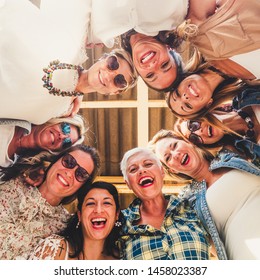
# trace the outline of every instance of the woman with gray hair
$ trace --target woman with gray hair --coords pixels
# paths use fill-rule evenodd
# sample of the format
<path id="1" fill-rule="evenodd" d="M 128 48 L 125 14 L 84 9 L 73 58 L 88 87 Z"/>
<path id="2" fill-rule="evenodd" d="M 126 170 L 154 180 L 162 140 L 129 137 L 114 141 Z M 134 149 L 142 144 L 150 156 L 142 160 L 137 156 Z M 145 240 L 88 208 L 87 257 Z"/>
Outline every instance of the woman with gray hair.
<path id="1" fill-rule="evenodd" d="M 161 259 L 196 260 L 202 260 L 209 259 L 209 238 L 205 230 L 199 220 L 194 209 L 190 207 L 189 202 L 180 199 L 173 195 L 164 195 L 162 191 L 163 186 L 164 170 L 159 160 L 153 152 L 146 148 L 135 148 L 125 153 L 121 163 L 121 170 L 127 185 L 134 193 L 138 197 L 130 205 L 127 209 L 123 210 L 124 219 L 121 236 L 119 242 L 121 246 L 121 255 L 122 259 L 136 259 L 157 260 Z"/>

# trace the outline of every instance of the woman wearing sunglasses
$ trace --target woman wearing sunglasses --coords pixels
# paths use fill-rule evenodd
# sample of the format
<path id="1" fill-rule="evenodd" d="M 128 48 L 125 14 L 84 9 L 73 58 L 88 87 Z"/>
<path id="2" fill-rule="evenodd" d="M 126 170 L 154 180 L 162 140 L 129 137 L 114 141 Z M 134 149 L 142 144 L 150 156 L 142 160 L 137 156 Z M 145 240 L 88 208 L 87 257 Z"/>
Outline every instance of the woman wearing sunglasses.
<path id="1" fill-rule="evenodd" d="M 35 124 L 41 124 L 54 117 L 74 115 L 79 109 L 83 95 L 92 94 L 96 92 L 103 94 L 116 94 L 127 90 L 135 85 L 137 79 L 137 75 L 132 63 L 132 59 L 125 51 L 118 49 L 103 57 L 88 69 L 84 69 L 81 65 L 87 60 L 85 38 L 87 34 L 85 28 L 88 23 L 90 11 L 88 1 L 71 1 L 71 14 L 75 13 L 74 20 L 77 24 L 78 30 L 65 29 L 65 22 L 59 22 L 58 17 L 51 17 L 46 15 L 29 1 L 25 0 L 4 1 L 0 9 L 1 28 L 0 37 L 4 38 L 0 44 L 0 66 L 1 70 L 0 85 L 1 98 L 0 111 L 0 118 L 25 120 Z M 63 8 L 67 5 L 62 3 Z"/>
<path id="2" fill-rule="evenodd" d="M 92 147 L 81 145 L 77 145 L 58 155 L 46 156 L 46 153 L 41 156 L 23 162 L 20 160 L 19 165 L 12 167 L 2 169 L 3 175 L 1 179 L 5 182 L 0 187 L 0 259 L 27 259 L 31 250 L 36 246 L 39 240 L 64 229 L 71 215 L 63 206 L 75 199 L 79 190 L 86 187 L 84 183 L 93 181 L 98 171 L 100 164 L 99 156 L 96 150 Z M 44 168 L 48 159 L 51 163 L 45 173 L 45 179 L 38 188 L 29 185 L 24 182 L 23 177 L 23 172 L 32 172 L 37 168 Z"/>
<path id="3" fill-rule="evenodd" d="M 246 118 L 246 122 L 236 111 L 228 112 L 215 111 L 214 114 L 209 114 L 197 120 L 189 120 L 177 119 L 174 125 L 174 132 L 184 138 L 185 138 L 197 146 L 202 146 L 211 148 L 225 146 L 231 148 L 229 149 L 235 148 L 237 152 L 246 155 L 254 164 L 259 165 L 260 153 L 260 137 L 259 133 L 260 129 L 258 123 L 255 127 L 254 122 L 247 114 Z"/>
<path id="4" fill-rule="evenodd" d="M 242 259 L 248 260 L 255 259 L 260 259 L 260 248 L 259 244 L 260 236 L 260 227 L 258 221 L 260 217 L 260 169 L 251 163 L 228 150 L 222 150 L 212 161 L 212 155 L 189 142 L 175 136 L 173 132 L 164 130 L 158 132 L 150 142 L 150 146 L 162 162 L 168 174 L 180 183 L 190 180 L 191 184 L 187 186 L 182 195 L 184 197 L 191 192 L 196 193 L 200 202 L 199 209 L 201 215 L 208 215 L 205 206 L 207 205 L 217 227 L 220 236 L 225 246 L 228 258 L 237 260 Z"/>
<path id="5" fill-rule="evenodd" d="M 79 192 L 78 197 L 77 213 L 71 218 L 65 230 L 60 233 L 60 235 L 53 235 L 41 240 L 34 250 L 29 259 L 40 260 L 92 260 L 113 260 L 119 258 L 119 251 L 117 247 L 116 242 L 119 237 L 119 232 L 121 223 L 117 220 L 120 214 L 119 199 L 118 193 L 116 187 L 108 182 L 97 181 L 92 184 L 88 184 Z"/>
<path id="6" fill-rule="evenodd" d="M 74 117 L 54 118 L 41 125 L 33 125 L 25 121 L 4 119 L 0 120 L 0 145 L 1 149 L 0 156 L 0 166 L 5 167 L 12 165 L 16 162 L 18 156 L 31 156 L 45 150 L 55 154 L 73 145 L 80 144 L 83 142 L 87 128 L 86 128 L 84 119 L 79 115 L 75 115 Z"/>

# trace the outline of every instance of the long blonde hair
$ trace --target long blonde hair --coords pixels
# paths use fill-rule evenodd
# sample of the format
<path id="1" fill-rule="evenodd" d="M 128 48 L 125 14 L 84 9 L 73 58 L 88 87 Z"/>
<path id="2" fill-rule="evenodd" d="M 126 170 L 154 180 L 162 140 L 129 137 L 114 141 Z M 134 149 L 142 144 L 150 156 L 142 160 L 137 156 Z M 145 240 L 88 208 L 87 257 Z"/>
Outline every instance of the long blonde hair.
<path id="1" fill-rule="evenodd" d="M 196 146 L 185 138 L 183 138 L 179 135 L 178 135 L 172 130 L 167 130 L 163 129 L 159 131 L 158 131 L 148 143 L 148 148 L 152 150 L 155 154 L 156 144 L 157 142 L 162 139 L 167 138 L 172 138 L 180 141 L 184 141 L 192 145 L 194 148 L 198 153 L 200 157 L 204 158 L 209 161 L 210 161 L 214 158 L 214 154 L 213 154 L 209 151 L 203 148 L 200 148 Z M 174 173 L 165 163 L 161 161 L 164 169 L 166 173 L 167 174 L 171 177 L 172 177 L 175 182 L 176 180 L 176 183 L 189 183 L 193 179 L 186 175 L 181 173 L 179 174 Z"/>

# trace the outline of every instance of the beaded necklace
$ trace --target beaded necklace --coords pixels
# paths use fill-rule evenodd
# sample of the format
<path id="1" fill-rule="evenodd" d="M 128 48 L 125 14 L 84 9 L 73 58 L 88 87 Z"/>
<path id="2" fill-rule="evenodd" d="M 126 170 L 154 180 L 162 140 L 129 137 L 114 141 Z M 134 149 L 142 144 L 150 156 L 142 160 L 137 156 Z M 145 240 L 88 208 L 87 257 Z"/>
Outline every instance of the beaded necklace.
<path id="1" fill-rule="evenodd" d="M 82 66 L 69 64 L 65 63 L 60 63 L 59 60 L 55 60 L 51 62 L 50 63 L 47 68 L 43 68 L 43 70 L 46 74 L 43 76 L 42 81 L 44 82 L 43 87 L 47 88 L 50 94 L 51 94 L 59 96 L 82 96 L 83 94 L 82 92 L 70 91 L 63 91 L 59 89 L 54 87 L 52 81 L 53 72 L 58 69 L 68 69 L 77 70 L 78 72 L 79 73 L 83 71 L 84 69 Z"/>

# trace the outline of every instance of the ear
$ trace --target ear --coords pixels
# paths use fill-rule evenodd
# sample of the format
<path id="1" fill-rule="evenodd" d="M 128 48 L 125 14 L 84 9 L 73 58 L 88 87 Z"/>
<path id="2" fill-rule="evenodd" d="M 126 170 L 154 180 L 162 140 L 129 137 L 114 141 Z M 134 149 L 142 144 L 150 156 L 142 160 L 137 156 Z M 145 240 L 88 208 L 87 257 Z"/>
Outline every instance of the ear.
<path id="1" fill-rule="evenodd" d="M 132 190 L 131 186 L 130 185 L 126 179 L 125 182 L 129 189 Z"/>
<path id="2" fill-rule="evenodd" d="M 162 176 L 164 179 L 165 175 L 165 171 L 162 165 L 161 170 Z"/>
<path id="3" fill-rule="evenodd" d="M 213 101 L 213 99 L 211 98 L 206 105 L 206 108 L 208 108 L 212 105 Z"/>
<path id="4" fill-rule="evenodd" d="M 118 220 L 120 212 L 120 209 L 119 209 L 116 214 L 116 220 Z"/>

